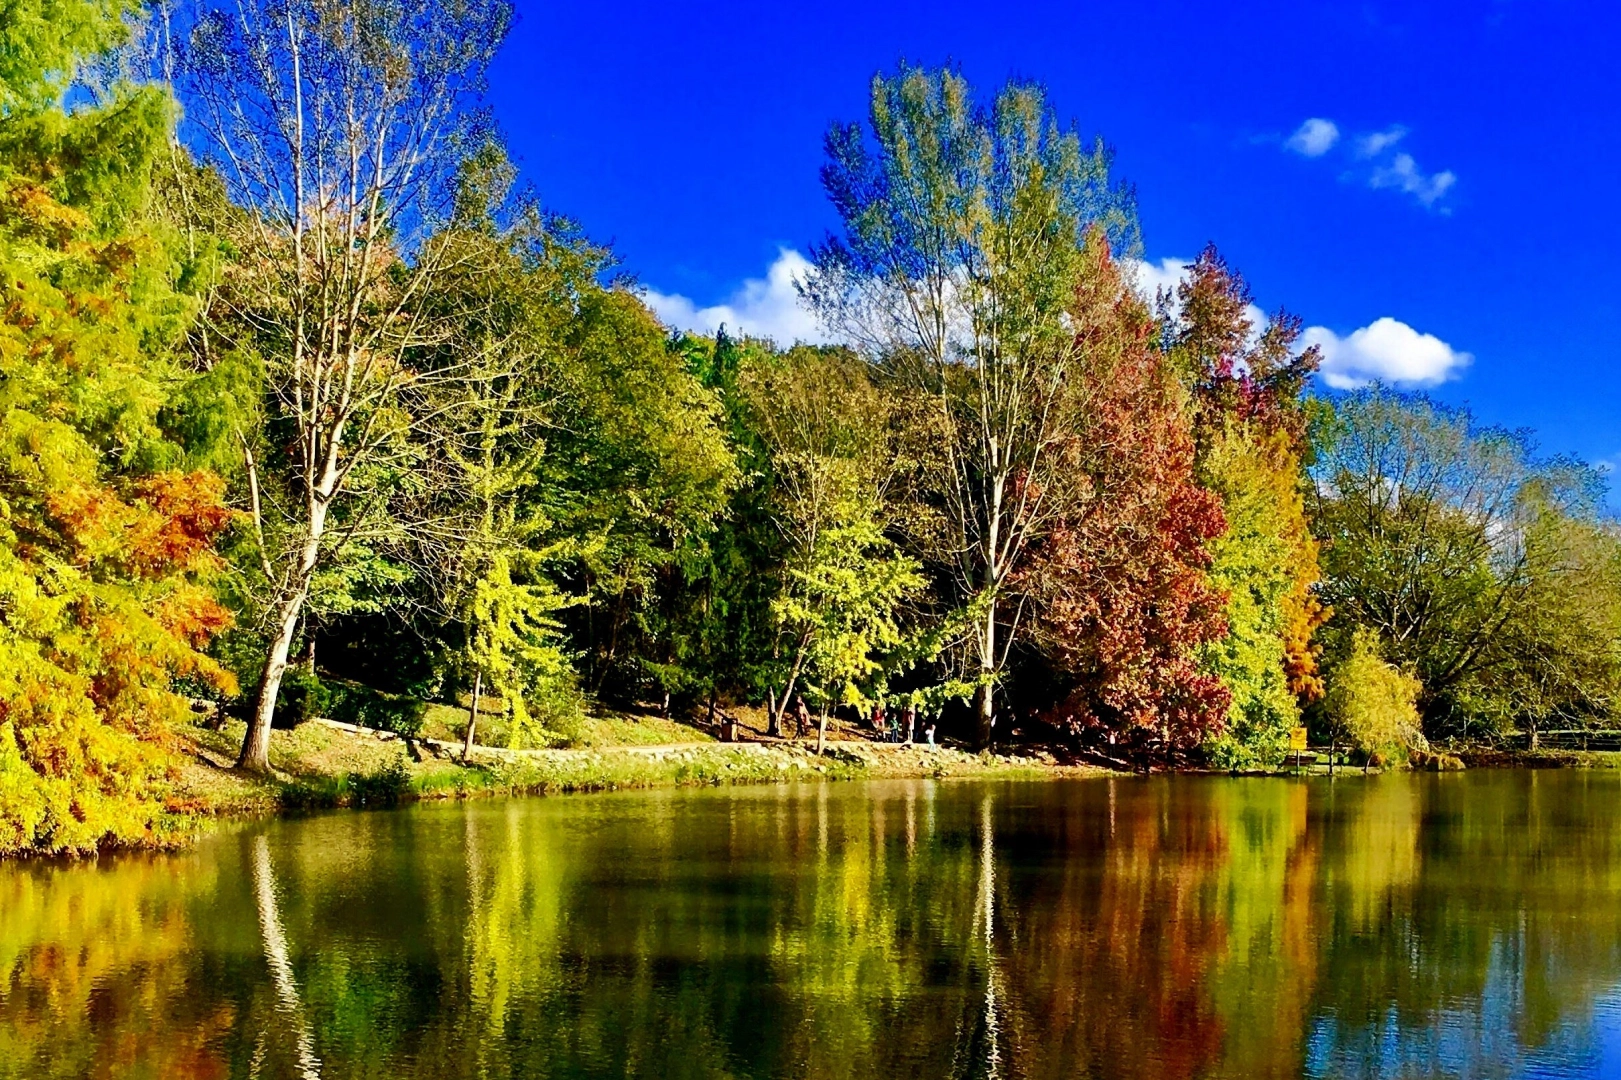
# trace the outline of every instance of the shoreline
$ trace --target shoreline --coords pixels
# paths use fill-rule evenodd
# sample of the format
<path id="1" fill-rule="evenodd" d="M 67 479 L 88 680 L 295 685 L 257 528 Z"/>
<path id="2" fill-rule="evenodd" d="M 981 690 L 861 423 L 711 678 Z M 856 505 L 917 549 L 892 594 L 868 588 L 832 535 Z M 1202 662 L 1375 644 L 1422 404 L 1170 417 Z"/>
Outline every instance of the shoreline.
<path id="1" fill-rule="evenodd" d="M 459 741 L 396 734 L 318 718 L 271 733 L 272 776 L 256 777 L 234 769 L 244 727 L 241 721 L 189 728 L 180 737 L 173 788 L 166 802 L 171 830 L 149 843 L 102 848 L 102 852 L 182 849 L 220 823 L 343 808 L 375 808 L 413 802 L 801 782 L 906 779 L 1050 779 L 1145 775 L 1142 771 L 1063 761 L 1037 746 L 978 755 L 954 746 L 876 742 L 859 733 L 830 730 L 823 755 L 817 755 L 815 739 L 768 739 L 749 729 L 754 738 L 722 743 L 696 727 L 670 721 L 628 721 L 642 741 L 621 741 L 575 748 L 514 750 L 477 745 L 464 763 Z M 1621 751 L 1474 748 L 1428 755 L 1407 765 L 1376 767 L 1371 774 L 1469 769 L 1621 769 Z M 1195 768 L 1151 771 L 1212 777 L 1328 777 L 1328 765 L 1315 759 L 1307 764 L 1241 773 Z M 1334 772 L 1347 778 L 1367 775 L 1360 766 L 1341 764 Z M 17 852 L 17 859 L 54 858 L 51 852 Z"/>
<path id="2" fill-rule="evenodd" d="M 314 718 L 294 729 L 276 729 L 272 739 L 273 777 L 253 778 L 234 769 L 234 755 L 241 736 L 241 722 L 189 732 L 175 809 L 203 817 L 251 816 L 304 809 L 482 797 L 828 780 L 1139 775 L 1133 771 L 1095 764 L 1067 763 L 1036 747 L 979 755 L 953 746 L 885 743 L 838 733 L 818 756 L 814 739 L 755 739 L 722 743 L 693 728 L 682 727 L 683 741 L 526 750 L 476 746 L 464 762 L 459 741 L 411 737 Z M 1458 768 L 1621 768 L 1621 752 L 1544 749 L 1534 751 L 1473 748 L 1398 767 L 1401 771 L 1451 771 Z M 1328 776 L 1329 768 L 1320 761 L 1242 774 L 1248 776 Z M 1186 775 L 1239 775 L 1205 769 L 1184 769 Z M 1362 775 L 1361 766 L 1339 765 L 1336 774 Z"/>
<path id="3" fill-rule="evenodd" d="M 277 775 L 260 779 L 234 769 L 235 748 L 240 742 L 242 723 L 230 721 L 219 730 L 200 728 L 190 733 L 173 808 L 204 818 L 248 817 L 309 809 L 385 805 L 415 801 L 829 780 L 1007 777 L 1079 777 L 1118 774 L 1101 766 L 1063 763 L 1040 751 L 974 754 L 954 747 L 880 743 L 860 738 L 830 738 L 819 757 L 814 739 L 723 742 L 705 737 L 680 742 L 559 749 L 514 750 L 477 746 L 464 764 L 459 743 L 428 738 L 414 738 L 313 718 L 294 729 L 273 731 L 270 756 Z"/>

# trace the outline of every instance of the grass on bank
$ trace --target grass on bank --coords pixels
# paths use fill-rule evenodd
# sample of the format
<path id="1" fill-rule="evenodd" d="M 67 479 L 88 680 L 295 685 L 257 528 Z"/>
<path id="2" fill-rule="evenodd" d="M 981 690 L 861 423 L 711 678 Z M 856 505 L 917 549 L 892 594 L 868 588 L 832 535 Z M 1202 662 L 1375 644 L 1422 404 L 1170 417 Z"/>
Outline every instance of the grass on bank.
<path id="1" fill-rule="evenodd" d="M 814 741 L 724 743 L 683 724 L 657 718 L 605 717 L 591 721 L 588 747 L 514 752 L 476 746 L 469 762 L 460 761 L 459 747 L 432 738 L 406 740 L 385 733 L 355 732 L 316 720 L 272 733 L 270 755 L 276 777 L 260 780 L 231 769 L 245 729 L 241 721 L 228 721 L 218 730 L 200 725 L 187 734 L 192 744 L 180 782 L 179 808 L 207 815 L 241 815 L 286 809 L 385 804 L 425 798 L 458 798 L 500 794 L 545 794 L 639 788 L 902 777 L 1027 776 L 1097 772 L 1086 768 L 1058 766 L 1045 759 L 995 755 L 977 756 L 951 748 L 882 744 L 852 739 L 829 741 L 825 755 L 817 756 Z"/>

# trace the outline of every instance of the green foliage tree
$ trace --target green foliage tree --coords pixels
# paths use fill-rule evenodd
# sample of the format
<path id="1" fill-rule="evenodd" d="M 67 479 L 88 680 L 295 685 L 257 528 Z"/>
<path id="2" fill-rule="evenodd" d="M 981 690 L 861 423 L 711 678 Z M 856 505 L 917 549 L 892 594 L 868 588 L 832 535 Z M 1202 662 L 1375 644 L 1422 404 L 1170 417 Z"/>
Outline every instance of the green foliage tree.
<path id="1" fill-rule="evenodd" d="M 1567 621 L 1549 618 L 1582 579 L 1582 560 L 1573 557 L 1582 522 L 1595 522 L 1599 477 L 1573 460 L 1536 458 L 1526 434 L 1479 425 L 1468 412 L 1375 387 L 1340 399 L 1318 425 L 1312 514 L 1324 545 L 1325 597 L 1336 613 L 1331 629 L 1341 643 L 1359 625 L 1376 631 L 1393 661 L 1411 670 L 1424 684 L 1420 704 L 1431 737 L 1501 726 L 1538 696 L 1522 679 L 1541 680 L 1555 652 L 1608 650 L 1603 613 Z M 1594 593 L 1598 605 L 1613 603 L 1613 592 Z M 1572 673 L 1584 667 L 1566 652 L 1572 664 L 1554 663 Z M 1605 687 L 1595 685 L 1595 700 L 1607 696 Z M 1522 647 L 1542 657 L 1529 663 Z"/>
<path id="2" fill-rule="evenodd" d="M 740 480 L 719 394 L 701 382 L 681 350 L 639 298 L 620 287 L 582 290 L 563 338 L 562 399 L 567 401 L 550 441 L 544 476 L 545 503 L 558 533 L 576 545 L 570 584 L 587 600 L 572 628 L 583 650 L 589 687 L 630 697 L 647 684 L 649 667 L 673 665 L 680 645 L 658 603 L 678 587 L 683 564 L 706 544 Z"/>
<path id="3" fill-rule="evenodd" d="M 1542 729 L 1558 724 L 1588 726 L 1613 724 L 1621 694 L 1621 541 L 1612 525 L 1545 506 L 1537 511 L 1524 534 L 1530 581 L 1520 612 L 1504 626 L 1493 650 L 1500 659 L 1479 676 L 1464 703 L 1499 729 L 1517 725 L 1527 732 L 1531 748 L 1536 749 Z"/>
<path id="4" fill-rule="evenodd" d="M 868 364 L 847 350 L 795 348 L 777 363 L 748 371 L 746 389 L 759 435 L 769 455 L 773 484 L 772 517 L 785 543 L 784 580 L 771 608 L 785 639 L 785 655 L 791 658 L 775 705 L 774 730 L 803 677 L 823 706 L 823 722 L 829 705 L 860 703 L 885 669 L 884 654 L 898 652 L 903 643 L 899 609 L 924 585 L 919 566 L 886 535 L 887 490 L 898 472 L 894 432 L 895 400 L 874 382 Z"/>
<path id="5" fill-rule="evenodd" d="M 769 731 L 775 736 L 779 717 L 774 696 L 780 677 L 780 650 L 770 605 L 782 582 L 783 541 L 770 508 L 774 483 L 770 456 L 757 429 L 746 389 L 752 370 L 777 362 L 777 349 L 770 341 L 731 337 L 723 325 L 712 339 L 683 333 L 673 336 L 672 345 L 700 386 L 718 398 L 720 428 L 737 466 L 725 505 L 706 530 L 685 530 L 652 602 L 644 607 L 639 622 L 653 649 L 641 662 L 663 696 L 679 702 L 707 694 L 711 721 L 724 699 L 771 700 Z"/>
<path id="6" fill-rule="evenodd" d="M 923 415 L 940 449 L 926 487 L 941 524 L 929 555 L 954 587 L 953 603 L 980 613 L 967 642 L 978 690 L 976 741 L 988 743 L 994 716 L 994 682 L 1003 667 L 1017 619 L 1003 597 L 1026 549 L 1052 519 L 1067 479 L 1050 450 L 1069 422 L 1059 404 L 1079 405 L 1065 389 L 1081 347 L 1069 323 L 1085 231 L 1097 225 L 1117 248 L 1131 248 L 1137 240 L 1132 193 L 1109 179 L 1110 155 L 1100 143 L 1088 151 L 1074 131 L 1062 128 L 1039 86 L 1009 83 L 988 107 L 976 106 L 967 83 L 956 72 L 905 68 L 872 81 L 869 141 L 857 124 L 834 126 L 827 135 L 823 182 L 843 224 L 843 235 L 820 248 L 805 295 L 823 319 L 929 408 Z"/>
<path id="7" fill-rule="evenodd" d="M 433 344 L 422 366 L 447 373 L 434 389 L 425 421 L 431 453 L 414 551 L 431 594 L 426 600 L 448 624 L 474 681 L 465 746 L 471 750 L 485 679 L 507 705 L 512 746 L 535 744 L 569 726 L 579 708 L 574 674 L 558 615 L 570 602 L 551 576 L 574 545 L 554 532 L 544 489 L 549 441 L 565 410 L 563 336 L 572 323 L 575 296 L 591 288 L 606 256 L 563 223 L 510 194 L 514 171 L 499 148 L 492 145 L 467 165 L 456 219 L 434 242 L 460 250 L 434 301 L 460 329 L 451 339 Z"/>

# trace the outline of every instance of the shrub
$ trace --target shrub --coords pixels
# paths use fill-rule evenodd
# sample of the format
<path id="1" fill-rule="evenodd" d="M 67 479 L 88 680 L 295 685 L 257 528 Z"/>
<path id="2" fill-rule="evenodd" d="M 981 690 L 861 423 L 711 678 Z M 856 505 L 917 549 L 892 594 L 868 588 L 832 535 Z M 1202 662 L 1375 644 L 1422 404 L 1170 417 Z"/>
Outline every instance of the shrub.
<path id="1" fill-rule="evenodd" d="M 402 695 L 387 694 L 364 685 L 341 680 L 329 679 L 322 684 L 326 695 L 326 717 L 339 722 L 390 732 L 406 737 L 416 737 L 422 730 L 427 704 L 419 699 Z"/>
<path id="2" fill-rule="evenodd" d="M 330 716 L 333 695 L 331 690 L 318 676 L 303 667 L 289 668 L 283 678 L 273 717 L 273 726 L 282 729 L 289 729 L 317 716 Z"/>
<path id="3" fill-rule="evenodd" d="M 1334 668 L 1324 703 L 1333 736 L 1370 755 L 1387 758 L 1393 750 L 1405 756 L 1408 750 L 1427 750 L 1416 702 L 1422 688 L 1418 679 L 1382 659 L 1375 633 L 1359 627 L 1353 634 L 1349 655 Z"/>

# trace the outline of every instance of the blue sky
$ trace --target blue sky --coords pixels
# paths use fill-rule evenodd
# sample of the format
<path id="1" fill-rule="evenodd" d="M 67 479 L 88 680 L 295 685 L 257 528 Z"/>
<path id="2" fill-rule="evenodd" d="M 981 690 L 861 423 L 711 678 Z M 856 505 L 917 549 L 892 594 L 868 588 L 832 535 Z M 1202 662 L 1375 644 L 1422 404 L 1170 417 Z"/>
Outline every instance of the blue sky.
<path id="1" fill-rule="evenodd" d="M 781 339 L 811 326 L 790 302 L 793 260 L 834 223 L 816 177 L 828 123 L 864 117 L 868 79 L 903 58 L 925 64 L 954 63 L 983 94 L 1012 76 L 1043 81 L 1059 114 L 1115 146 L 1117 174 L 1137 185 L 1150 281 L 1213 240 L 1251 282 L 1261 307 L 1299 313 L 1331 354 L 1339 382 L 1378 372 L 1471 407 L 1487 422 L 1536 428 L 1542 449 L 1621 464 L 1621 354 L 1615 330 L 1621 311 L 1621 15 L 1599 2 L 1492 0 L 1447 3 L 1191 4 L 1144 0 L 1086 3 L 827 2 L 803 5 L 519 3 L 519 22 L 492 75 L 493 104 L 526 176 L 550 207 L 579 219 L 593 237 L 609 241 L 667 319 L 701 324 L 719 317 Z"/>

